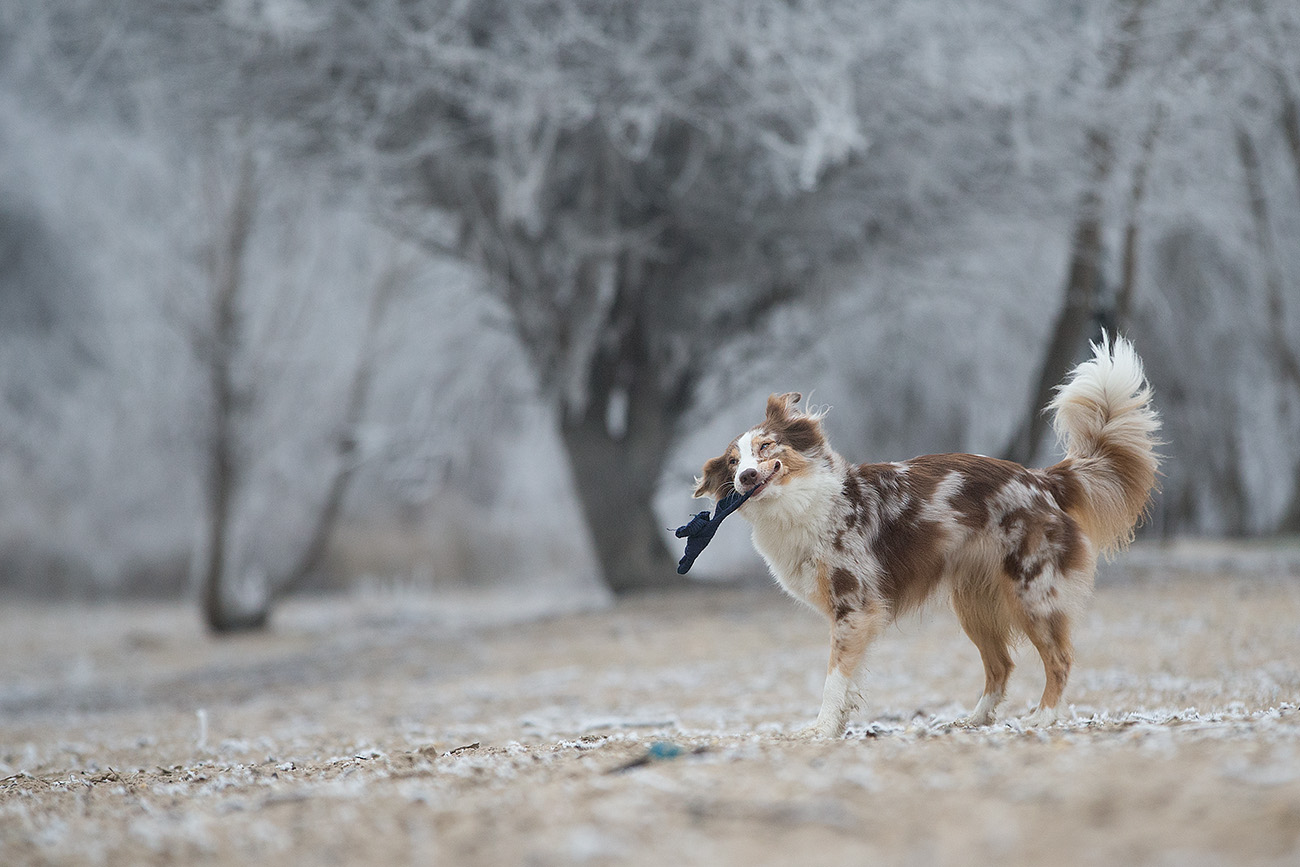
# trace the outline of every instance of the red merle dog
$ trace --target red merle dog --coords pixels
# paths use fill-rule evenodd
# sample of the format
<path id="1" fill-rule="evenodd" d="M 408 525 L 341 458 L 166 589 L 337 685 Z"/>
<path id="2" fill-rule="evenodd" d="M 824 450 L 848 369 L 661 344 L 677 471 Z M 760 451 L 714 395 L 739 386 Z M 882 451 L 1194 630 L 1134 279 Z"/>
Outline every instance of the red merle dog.
<path id="1" fill-rule="evenodd" d="M 1071 623 L 1091 592 L 1098 554 L 1126 546 L 1145 510 L 1156 479 L 1155 433 L 1159 425 L 1139 358 L 1126 340 L 1094 346 L 1094 357 L 1076 368 L 1049 405 L 1067 457 L 1047 469 L 1029 469 L 1010 462 L 969 454 L 928 455 L 897 463 L 851 465 L 830 447 L 817 414 L 798 411 L 799 393 L 770 396 L 764 421 L 735 439 L 722 455 L 706 462 L 694 496 L 720 499 L 733 491 L 755 492 L 738 511 L 753 525 L 753 541 L 784 590 L 823 613 L 831 623 L 830 660 L 819 717 L 806 735 L 840 737 L 852 707 L 849 690 L 867 648 L 888 623 L 941 590 L 949 593 L 961 625 L 982 654 L 985 688 L 967 723 L 984 726 L 994 721 L 1013 663 L 1008 649 L 1019 636 L 1027 637 L 1042 657 L 1047 680 L 1040 704 L 1025 722 L 1038 726 L 1054 723 L 1072 663 Z"/>

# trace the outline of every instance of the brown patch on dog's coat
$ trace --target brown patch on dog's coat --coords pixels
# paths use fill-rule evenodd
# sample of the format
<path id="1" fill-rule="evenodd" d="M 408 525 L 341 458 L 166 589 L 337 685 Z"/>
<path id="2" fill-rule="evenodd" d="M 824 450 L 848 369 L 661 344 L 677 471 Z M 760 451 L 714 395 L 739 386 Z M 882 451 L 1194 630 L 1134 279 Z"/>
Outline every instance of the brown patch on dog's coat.
<path id="1" fill-rule="evenodd" d="M 796 392 L 779 395 L 771 395 L 767 402 L 764 430 L 782 443 L 799 452 L 812 452 L 825 442 L 819 419 L 812 416 L 795 412 L 792 408 L 801 400 L 802 395 Z"/>
<path id="2" fill-rule="evenodd" d="M 698 498 L 707 496 L 718 500 L 730 494 L 734 489 L 734 483 L 731 477 L 730 468 L 737 457 L 737 441 L 733 440 L 724 453 L 707 461 L 703 467 L 701 475 L 692 497 Z"/>

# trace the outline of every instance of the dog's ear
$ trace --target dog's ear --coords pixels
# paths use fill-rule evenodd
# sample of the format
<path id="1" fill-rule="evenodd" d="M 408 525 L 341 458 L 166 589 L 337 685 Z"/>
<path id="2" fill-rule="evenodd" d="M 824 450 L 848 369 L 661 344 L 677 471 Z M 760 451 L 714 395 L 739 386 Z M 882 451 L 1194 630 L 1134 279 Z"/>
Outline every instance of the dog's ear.
<path id="1" fill-rule="evenodd" d="M 794 412 L 793 408 L 802 398 L 802 394 L 798 392 L 789 392 L 782 394 L 771 394 L 767 400 L 766 417 L 769 423 L 779 424 L 788 420 Z"/>
<path id="2" fill-rule="evenodd" d="M 814 454 L 825 449 L 826 443 L 820 422 L 823 412 L 805 413 L 793 408 L 803 396 L 795 391 L 790 393 L 769 396 L 767 407 L 767 416 L 765 425 L 768 432 L 796 450 L 808 454 Z"/>
<path id="3" fill-rule="evenodd" d="M 711 458 L 704 465 L 701 478 L 696 479 L 697 485 L 693 494 L 694 499 L 707 496 L 717 499 L 721 499 L 727 488 L 731 486 L 726 455 Z"/>

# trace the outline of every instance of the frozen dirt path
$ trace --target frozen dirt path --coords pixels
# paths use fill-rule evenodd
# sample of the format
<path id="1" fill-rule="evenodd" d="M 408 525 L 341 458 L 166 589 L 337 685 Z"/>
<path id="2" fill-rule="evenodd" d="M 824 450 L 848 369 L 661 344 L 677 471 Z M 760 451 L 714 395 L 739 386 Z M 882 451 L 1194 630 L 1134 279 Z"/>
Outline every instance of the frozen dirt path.
<path id="1" fill-rule="evenodd" d="M 841 742 L 799 742 L 787 736 L 815 716 L 826 653 L 824 627 L 815 616 L 770 590 L 720 590 L 630 601 L 608 610 L 503 626 L 458 626 L 455 618 L 403 602 L 295 601 L 268 634 L 215 642 L 201 633 L 194 613 L 179 605 L 81 608 L 9 605 L 0 616 L 0 864 L 804 864 L 881 862 L 895 864 L 1300 864 L 1300 580 L 1259 575 L 1247 578 L 1207 576 L 1102 587 L 1077 634 L 1078 662 L 1066 696 L 1072 719 L 1047 731 L 1024 731 L 1015 721 L 977 730 L 950 725 L 973 705 L 982 682 L 978 657 L 945 609 L 889 631 L 869 655 L 865 703 Z M 1003 716 L 1024 712 L 1042 688 L 1042 669 L 1023 650 Z"/>

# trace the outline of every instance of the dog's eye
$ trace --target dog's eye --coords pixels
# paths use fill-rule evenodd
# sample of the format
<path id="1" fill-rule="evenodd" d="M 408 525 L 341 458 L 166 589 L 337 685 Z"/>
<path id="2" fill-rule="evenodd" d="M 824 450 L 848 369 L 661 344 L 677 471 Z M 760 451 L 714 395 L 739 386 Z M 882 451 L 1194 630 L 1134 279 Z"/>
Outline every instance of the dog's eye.
<path id="1" fill-rule="evenodd" d="M 760 446 L 759 453 L 760 456 L 767 454 L 774 447 L 774 443 L 770 442 L 765 442 Z"/>
<path id="2" fill-rule="evenodd" d="M 728 461 L 729 466 L 736 466 L 738 463 L 738 458 L 734 457 L 730 457 Z"/>

